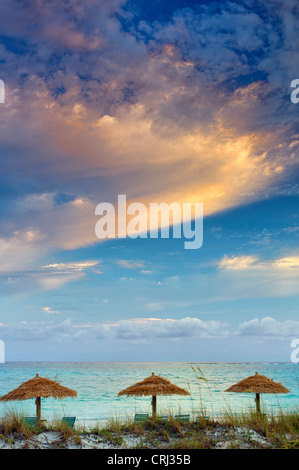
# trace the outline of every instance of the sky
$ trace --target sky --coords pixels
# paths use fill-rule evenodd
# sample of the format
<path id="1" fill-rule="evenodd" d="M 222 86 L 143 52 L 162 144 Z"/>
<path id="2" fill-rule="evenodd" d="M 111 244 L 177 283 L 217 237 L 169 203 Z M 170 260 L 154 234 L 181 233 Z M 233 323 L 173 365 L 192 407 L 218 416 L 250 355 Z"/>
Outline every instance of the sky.
<path id="1" fill-rule="evenodd" d="M 291 102 L 291 82 L 298 78 L 299 46 L 299 4 L 294 0 L 242 1 L 132 0 L 3 0 L 0 4 L 0 77 L 5 85 L 5 103 L 0 103 L 0 337 L 5 343 L 6 361 L 261 361 L 290 361 L 291 341 L 299 337 L 299 160 L 299 104 Z M 101 240 L 95 235 L 96 205 L 107 201 L 117 209 L 118 195 L 126 195 L 128 204 L 139 202 L 148 208 L 151 203 L 203 203 L 203 245 L 197 249 L 184 249 L 184 238 L 170 238 L 126 237 Z"/>

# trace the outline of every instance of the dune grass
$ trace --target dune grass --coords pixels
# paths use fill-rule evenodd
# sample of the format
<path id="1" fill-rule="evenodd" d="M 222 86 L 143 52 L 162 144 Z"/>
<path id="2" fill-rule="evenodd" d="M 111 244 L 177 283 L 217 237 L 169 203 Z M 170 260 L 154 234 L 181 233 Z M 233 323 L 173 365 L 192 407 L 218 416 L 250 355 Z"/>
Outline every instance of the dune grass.
<path id="1" fill-rule="evenodd" d="M 22 415 L 12 411 L 0 419 L 0 439 L 4 439 L 8 444 L 16 439 L 28 440 L 33 436 L 45 431 L 57 431 L 61 436 L 61 443 L 70 440 L 80 445 L 81 438 L 87 435 L 97 435 L 102 441 L 117 447 L 122 447 L 126 436 L 135 436 L 137 439 L 143 437 L 143 447 L 190 449 L 206 449 L 215 447 L 219 430 L 227 432 L 240 428 L 254 431 L 264 438 L 275 448 L 299 448 L 299 410 L 286 412 L 281 412 L 277 417 L 272 414 L 258 414 L 251 412 L 239 414 L 228 412 L 220 418 L 213 418 L 207 419 L 199 417 L 195 420 L 191 419 L 190 423 L 182 423 L 170 414 L 167 419 L 151 418 L 143 422 L 136 422 L 128 417 L 124 420 L 113 418 L 103 427 L 97 425 L 93 428 L 86 429 L 77 425 L 73 430 L 59 420 L 49 423 L 47 422 L 35 427 L 28 426 L 24 421 Z M 234 444 L 232 440 L 232 449 Z"/>
<path id="2" fill-rule="evenodd" d="M 267 440 L 272 447 L 283 448 L 299 448 L 299 410 L 285 413 L 280 413 L 279 416 L 261 414 L 257 414 L 253 412 L 239 414 L 227 413 L 223 417 L 206 419 L 204 416 L 190 421 L 190 423 L 182 423 L 170 415 L 168 420 L 162 420 L 158 418 L 150 418 L 146 421 L 137 423 L 131 420 L 127 420 L 126 422 L 114 420 L 104 428 L 98 430 L 99 434 L 109 436 L 111 442 L 116 440 L 116 436 L 124 436 L 127 434 L 133 434 L 137 437 L 141 436 L 146 437 L 148 442 L 156 447 L 183 448 L 197 448 L 205 449 L 215 447 L 215 440 L 214 436 L 219 429 L 228 431 L 239 428 L 250 431 L 254 431 Z"/>

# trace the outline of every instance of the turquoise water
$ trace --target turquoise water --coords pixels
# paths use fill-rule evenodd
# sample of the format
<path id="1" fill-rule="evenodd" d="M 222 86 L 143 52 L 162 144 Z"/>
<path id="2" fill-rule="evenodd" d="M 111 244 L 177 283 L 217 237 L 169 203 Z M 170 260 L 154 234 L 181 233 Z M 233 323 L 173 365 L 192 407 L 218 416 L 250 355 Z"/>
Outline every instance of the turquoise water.
<path id="1" fill-rule="evenodd" d="M 158 412 L 193 412 L 200 409 L 202 404 L 209 414 L 218 415 L 230 409 L 236 413 L 255 407 L 254 394 L 222 393 L 229 386 L 257 372 L 282 383 L 291 393 L 277 395 L 262 395 L 262 402 L 269 411 L 279 412 L 280 407 L 284 410 L 299 409 L 299 365 L 290 363 L 144 363 L 61 362 L 51 363 L 29 362 L 0 363 L 0 392 L 1 396 L 38 374 L 49 379 L 55 379 L 63 385 L 77 391 L 77 398 L 67 398 L 63 400 L 42 399 L 42 418 L 47 419 L 58 419 L 64 415 L 76 416 L 78 421 L 102 420 L 115 417 L 120 418 L 131 416 L 136 412 L 151 412 L 151 397 L 117 397 L 119 391 L 149 376 L 153 372 L 166 378 L 173 383 L 190 391 L 192 396 L 157 397 Z M 33 399 L 21 402 L 0 403 L 0 416 L 12 408 L 27 415 L 35 415 L 35 404 Z M 209 382 L 197 379 L 192 367 L 199 367 Z"/>

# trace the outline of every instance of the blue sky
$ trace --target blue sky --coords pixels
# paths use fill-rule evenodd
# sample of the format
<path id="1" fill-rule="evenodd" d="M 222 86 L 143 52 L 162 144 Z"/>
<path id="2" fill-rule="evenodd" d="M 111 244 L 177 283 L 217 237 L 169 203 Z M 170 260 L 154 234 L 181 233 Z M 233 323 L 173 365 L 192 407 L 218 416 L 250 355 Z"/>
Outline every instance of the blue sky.
<path id="1" fill-rule="evenodd" d="M 299 337 L 298 302 L 299 293 L 298 146 L 299 140 L 298 107 L 290 101 L 290 82 L 297 77 L 299 10 L 296 1 L 256 2 L 219 2 L 92 0 L 27 2 L 12 0 L 0 4 L 0 16 L 6 18 L 0 39 L 0 78 L 5 81 L 6 103 L 0 105 L 0 338 L 6 342 L 6 360 L 243 361 L 290 361 L 291 340 Z M 117 239 L 102 241 L 95 236 L 95 206 L 101 202 L 116 204 L 118 194 L 126 194 L 128 202 L 204 203 L 203 246 L 197 250 L 185 250 L 183 239 Z"/>

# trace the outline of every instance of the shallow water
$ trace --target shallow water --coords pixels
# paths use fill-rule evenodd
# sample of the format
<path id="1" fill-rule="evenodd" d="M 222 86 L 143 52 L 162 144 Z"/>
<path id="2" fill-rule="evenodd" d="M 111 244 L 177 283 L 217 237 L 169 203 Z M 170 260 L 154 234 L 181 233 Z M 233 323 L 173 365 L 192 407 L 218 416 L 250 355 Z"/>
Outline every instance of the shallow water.
<path id="1" fill-rule="evenodd" d="M 117 397 L 119 391 L 149 376 L 153 372 L 164 377 L 173 383 L 190 391 L 191 396 L 179 396 L 157 397 L 158 413 L 170 412 L 174 413 L 181 412 L 192 414 L 203 407 L 208 414 L 218 415 L 230 411 L 239 413 L 255 407 L 254 394 L 224 393 L 224 390 L 233 384 L 257 372 L 283 384 L 291 392 L 287 394 L 273 395 L 262 394 L 262 404 L 269 412 L 278 413 L 281 407 L 284 411 L 299 408 L 299 365 L 290 363 L 147 363 L 120 363 L 84 362 L 11 362 L 0 365 L 0 392 L 1 396 L 38 374 L 49 379 L 55 379 L 63 385 L 77 391 L 77 398 L 67 398 L 63 400 L 42 399 L 42 417 L 49 420 L 60 419 L 62 415 L 75 416 L 79 422 L 89 423 L 93 420 L 132 417 L 137 412 L 151 412 L 151 397 Z M 0 416 L 4 415 L 6 411 L 13 409 L 26 415 L 35 415 L 35 404 L 33 399 L 21 402 L 0 403 Z M 202 374 L 196 374 L 191 368 L 200 367 Z M 197 379 L 196 375 L 204 376 L 208 381 Z"/>

